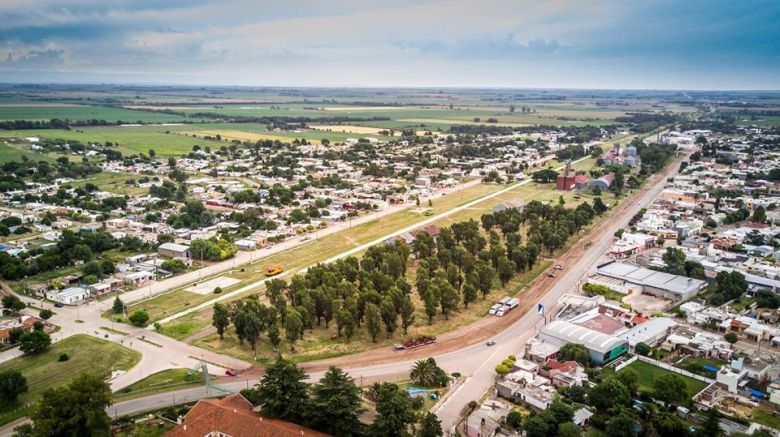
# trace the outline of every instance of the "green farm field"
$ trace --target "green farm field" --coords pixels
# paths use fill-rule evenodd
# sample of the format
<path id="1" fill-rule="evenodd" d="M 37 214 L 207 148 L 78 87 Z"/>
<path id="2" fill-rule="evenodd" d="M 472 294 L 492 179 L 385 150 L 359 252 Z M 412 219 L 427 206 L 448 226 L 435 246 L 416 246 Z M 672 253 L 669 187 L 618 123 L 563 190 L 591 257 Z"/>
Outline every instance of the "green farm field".
<path id="1" fill-rule="evenodd" d="M 0 120 L 48 120 L 52 119 L 85 120 L 95 119 L 113 122 L 122 121 L 128 123 L 134 123 L 138 121 L 149 123 L 178 122 L 186 118 L 179 115 L 114 107 L 50 103 L 52 104 L 12 104 L 0 105 Z"/>

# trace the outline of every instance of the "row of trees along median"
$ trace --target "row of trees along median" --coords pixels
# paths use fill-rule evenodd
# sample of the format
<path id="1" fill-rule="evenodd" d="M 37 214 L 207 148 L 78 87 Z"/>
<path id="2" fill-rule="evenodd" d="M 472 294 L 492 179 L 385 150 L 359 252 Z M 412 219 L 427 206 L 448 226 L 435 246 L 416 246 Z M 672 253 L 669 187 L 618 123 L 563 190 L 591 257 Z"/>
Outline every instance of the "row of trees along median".
<path id="1" fill-rule="evenodd" d="M 544 253 L 550 254 L 564 246 L 569 237 L 579 232 L 597 215 L 606 211 L 606 206 L 597 198 L 592 205 L 584 201 L 575 208 L 566 208 L 562 203 L 551 205 L 532 200 L 522 211 L 514 209 L 482 215 L 480 222 L 472 220 L 457 223 L 441 229 L 435 238 L 424 231 L 419 232 L 410 246 L 400 239 L 370 247 L 361 259 L 350 257 L 327 264 L 314 265 L 304 274 L 293 275 L 289 283 L 278 278 L 266 282 L 266 295 L 270 305 L 263 304 L 255 295 L 227 305 L 220 303 L 214 305 L 212 321 L 221 339 L 232 324 L 240 344 L 247 344 L 254 352 L 263 333 L 275 350 L 285 338 L 292 350 L 308 329 L 329 329 L 332 322 L 336 325 L 335 335 L 350 341 L 358 329 L 365 329 L 375 343 L 383 335 L 389 338 L 399 331 L 405 335 L 412 325 L 432 324 L 438 319 L 446 319 L 482 296 L 485 300 L 492 290 L 505 285 L 516 276 L 533 268 Z M 416 278 L 413 284 L 406 280 L 412 254 L 417 261 Z M 416 307 L 412 294 L 415 289 L 424 311 L 425 321 L 416 320 Z"/>

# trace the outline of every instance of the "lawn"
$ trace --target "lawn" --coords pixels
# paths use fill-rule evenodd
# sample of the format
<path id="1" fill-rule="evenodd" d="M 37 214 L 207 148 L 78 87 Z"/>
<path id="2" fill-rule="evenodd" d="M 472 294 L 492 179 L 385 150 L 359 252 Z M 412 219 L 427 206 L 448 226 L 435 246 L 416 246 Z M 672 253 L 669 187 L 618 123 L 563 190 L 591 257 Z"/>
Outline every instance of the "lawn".
<path id="1" fill-rule="evenodd" d="M 705 366 L 710 366 L 720 369 L 726 362 L 726 361 L 709 358 L 699 357 L 690 357 L 683 360 L 676 364 L 676 367 L 678 367 L 688 371 L 708 378 L 712 378 L 716 375 L 714 373 L 703 368 Z"/>
<path id="2" fill-rule="evenodd" d="M 50 155 L 46 155 L 33 151 L 26 145 L 14 144 L 10 144 L 4 141 L 0 140 L 0 163 L 13 161 L 18 162 L 22 162 L 22 156 L 25 156 L 32 161 L 47 161 L 51 162 L 55 160 L 57 156 Z M 0 134 L 0 137 L 5 137 L 5 134 Z"/>
<path id="3" fill-rule="evenodd" d="M 652 395 L 653 391 L 653 384 L 656 379 L 667 374 L 675 374 L 677 373 L 663 369 L 654 365 L 637 360 L 621 370 L 630 369 L 635 371 L 638 376 L 638 380 L 639 390 Z M 677 374 L 684 380 L 686 385 L 686 395 L 691 398 L 707 386 L 706 382 L 701 381 L 683 375 Z"/>
<path id="4" fill-rule="evenodd" d="M 116 401 L 119 401 L 142 397 L 164 392 L 202 385 L 203 384 L 202 375 L 198 372 L 193 372 L 189 369 L 179 368 L 174 369 L 170 369 L 155 373 L 135 383 L 116 392 L 114 397 Z"/>
<path id="5" fill-rule="evenodd" d="M 76 181 L 69 184 L 74 187 L 80 187 L 90 183 L 97 185 L 101 191 L 111 192 L 119 195 L 138 196 L 146 194 L 148 189 L 126 184 L 126 180 L 135 180 L 139 178 L 139 175 L 127 173 L 101 172 L 89 178 Z"/>
<path id="6" fill-rule="evenodd" d="M 755 422 L 763 425 L 768 426 L 776 430 L 780 428 L 780 417 L 774 412 L 770 410 L 761 408 L 753 409 L 753 413 L 751 416 L 751 420 Z"/>
<path id="7" fill-rule="evenodd" d="M 167 432 L 175 427 L 175 425 L 168 421 L 160 419 L 154 419 L 141 422 L 135 423 L 113 430 L 113 436 L 118 437 L 158 437 L 162 436 Z"/>
<path id="8" fill-rule="evenodd" d="M 74 335 L 54 344 L 48 351 L 38 355 L 20 357 L 0 364 L 0 372 L 11 369 L 19 370 L 26 377 L 29 391 L 20 397 L 16 406 L 3 405 L 0 417 L 0 424 L 5 424 L 29 413 L 29 405 L 36 401 L 46 389 L 59 387 L 65 385 L 75 377 L 83 373 L 90 373 L 108 377 L 112 370 L 128 370 L 138 363 L 141 357 L 139 353 L 114 343 L 84 335 Z M 67 353 L 70 359 L 59 363 L 58 358 L 63 353 Z"/>

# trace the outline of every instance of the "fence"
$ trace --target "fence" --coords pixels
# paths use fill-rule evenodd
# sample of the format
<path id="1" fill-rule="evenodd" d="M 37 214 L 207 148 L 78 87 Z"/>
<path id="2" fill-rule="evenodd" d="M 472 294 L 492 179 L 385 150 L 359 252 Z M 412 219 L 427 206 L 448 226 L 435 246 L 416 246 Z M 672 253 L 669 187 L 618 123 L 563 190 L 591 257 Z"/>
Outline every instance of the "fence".
<path id="1" fill-rule="evenodd" d="M 614 370 L 617 372 L 634 362 L 638 359 L 638 355 L 635 355 L 630 358 L 616 365 Z"/>
<path id="2" fill-rule="evenodd" d="M 698 375 L 671 365 L 645 356 L 635 355 L 635 357 L 641 361 L 654 365 L 663 369 L 671 371 L 679 374 L 685 376 L 710 384 L 715 382 L 715 380 Z"/>

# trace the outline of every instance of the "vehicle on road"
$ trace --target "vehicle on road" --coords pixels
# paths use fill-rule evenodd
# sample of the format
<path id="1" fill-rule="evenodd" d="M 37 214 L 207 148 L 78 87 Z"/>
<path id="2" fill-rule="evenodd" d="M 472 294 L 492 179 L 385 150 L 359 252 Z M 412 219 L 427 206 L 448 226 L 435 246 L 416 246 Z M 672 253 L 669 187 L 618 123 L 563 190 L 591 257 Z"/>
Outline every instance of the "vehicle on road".
<path id="1" fill-rule="evenodd" d="M 395 344 L 394 347 L 397 350 L 402 350 L 413 349 L 419 347 L 425 346 L 437 342 L 436 337 L 432 336 L 421 336 L 414 339 L 409 340 L 402 343 Z"/>
<path id="2" fill-rule="evenodd" d="M 486 344 L 488 346 L 492 346 L 496 344 L 497 343 L 493 340 L 489 340 Z"/>
<path id="3" fill-rule="evenodd" d="M 556 277 L 555 273 L 551 272 L 550 274 L 549 272 L 547 276 L 550 278 L 556 278 Z"/>
<path id="4" fill-rule="evenodd" d="M 266 276 L 269 276 L 268 277 L 277 275 L 283 272 L 283 270 L 282 266 L 276 265 L 275 266 L 271 266 L 266 268 Z"/>
<path id="5" fill-rule="evenodd" d="M 225 374 L 228 376 L 237 376 L 237 372 L 233 369 L 226 369 Z"/>
<path id="6" fill-rule="evenodd" d="M 561 264 L 556 264 L 552 267 L 556 270 L 562 270 L 563 268 Z"/>
<path id="7" fill-rule="evenodd" d="M 55 302 L 53 305 L 54 307 L 61 308 L 63 307 L 63 304 L 59 302 Z"/>

